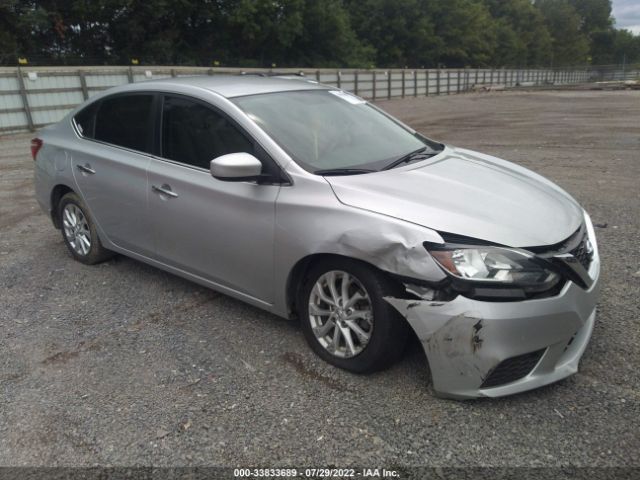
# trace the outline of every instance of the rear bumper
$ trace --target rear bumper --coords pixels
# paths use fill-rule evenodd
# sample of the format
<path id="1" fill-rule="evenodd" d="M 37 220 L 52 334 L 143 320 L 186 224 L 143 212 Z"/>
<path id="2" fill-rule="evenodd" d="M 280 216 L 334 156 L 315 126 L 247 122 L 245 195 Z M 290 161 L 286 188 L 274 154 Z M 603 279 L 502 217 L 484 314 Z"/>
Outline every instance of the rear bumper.
<path id="1" fill-rule="evenodd" d="M 495 397 L 517 393 L 555 382 L 577 372 L 579 361 L 586 348 L 594 326 L 599 285 L 600 260 L 596 249 L 588 274 L 594 281 L 588 291 L 569 281 L 556 297 L 516 302 L 491 302 L 479 301 L 460 296 L 449 302 L 420 301 L 392 298 L 386 298 L 409 322 L 422 344 L 430 366 L 434 390 L 442 396 L 456 398 Z M 488 381 L 499 366 L 508 374 L 501 376 L 500 382 Z M 514 371 L 515 378 L 509 379 L 509 363 L 521 366 Z M 537 352 L 526 357 L 528 362 L 523 365 L 517 357 Z"/>

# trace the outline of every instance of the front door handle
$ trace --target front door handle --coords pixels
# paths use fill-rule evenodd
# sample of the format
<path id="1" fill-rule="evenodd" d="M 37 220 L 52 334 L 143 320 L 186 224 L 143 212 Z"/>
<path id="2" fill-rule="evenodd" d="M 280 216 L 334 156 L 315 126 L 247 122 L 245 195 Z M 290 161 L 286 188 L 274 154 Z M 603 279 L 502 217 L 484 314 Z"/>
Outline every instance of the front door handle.
<path id="1" fill-rule="evenodd" d="M 84 165 L 78 164 L 77 167 L 81 172 L 92 175 L 96 173 L 96 171 L 95 170 L 91 168 L 90 163 L 89 165 L 88 163 Z"/>
<path id="2" fill-rule="evenodd" d="M 170 186 L 166 184 L 163 184 L 163 185 L 159 187 L 155 185 L 152 185 L 152 190 L 157 193 L 168 196 L 168 197 L 175 198 L 179 195 L 172 191 Z"/>

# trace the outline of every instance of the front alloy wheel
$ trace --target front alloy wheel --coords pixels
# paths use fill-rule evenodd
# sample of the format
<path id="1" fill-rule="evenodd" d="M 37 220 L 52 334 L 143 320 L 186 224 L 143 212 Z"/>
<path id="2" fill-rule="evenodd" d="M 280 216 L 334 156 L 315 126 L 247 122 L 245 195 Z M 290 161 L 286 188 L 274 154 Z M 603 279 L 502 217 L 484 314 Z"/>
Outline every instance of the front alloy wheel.
<path id="1" fill-rule="evenodd" d="M 366 348 L 374 329 L 374 321 L 373 310 L 369 294 L 357 278 L 344 271 L 337 271 L 333 270 L 322 275 L 316 282 L 311 292 L 308 305 L 310 322 L 314 334 L 319 343 L 330 353 L 341 358 L 348 358 L 358 355 Z"/>
<path id="2" fill-rule="evenodd" d="M 312 266 L 305 277 L 296 302 L 303 332 L 307 341 L 316 354 L 332 365 L 354 372 L 363 373 L 385 368 L 401 357 L 410 330 L 405 320 L 383 297 L 403 295 L 405 290 L 384 273 L 363 262 L 343 257 L 326 257 Z"/>

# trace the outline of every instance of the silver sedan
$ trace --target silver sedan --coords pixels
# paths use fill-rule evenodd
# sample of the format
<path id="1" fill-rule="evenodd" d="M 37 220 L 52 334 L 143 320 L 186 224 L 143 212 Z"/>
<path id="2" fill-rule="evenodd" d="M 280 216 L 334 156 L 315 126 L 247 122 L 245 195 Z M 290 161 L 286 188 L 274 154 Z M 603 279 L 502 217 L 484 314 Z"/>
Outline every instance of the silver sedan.
<path id="1" fill-rule="evenodd" d="M 355 95 L 302 78 L 246 76 L 177 78 L 127 85 L 105 91 L 87 101 L 57 124 L 43 129 L 32 142 L 38 202 L 59 229 L 73 258 L 88 265 L 103 261 L 117 253 L 127 255 L 287 318 L 298 318 L 309 345 L 321 358 L 338 367 L 360 373 L 383 369 L 399 359 L 410 335 L 416 335 L 426 352 L 435 391 L 444 396 L 459 398 L 508 395 L 550 383 L 575 373 L 594 326 L 600 264 L 595 235 L 589 216 L 568 193 L 539 175 L 501 159 L 432 141 Z"/>

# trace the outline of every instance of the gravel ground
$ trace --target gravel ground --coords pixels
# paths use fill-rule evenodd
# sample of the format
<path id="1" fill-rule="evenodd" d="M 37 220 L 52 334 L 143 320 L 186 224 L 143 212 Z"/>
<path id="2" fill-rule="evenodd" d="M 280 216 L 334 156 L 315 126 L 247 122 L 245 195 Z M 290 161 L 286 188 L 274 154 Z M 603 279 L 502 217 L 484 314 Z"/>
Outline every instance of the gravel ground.
<path id="1" fill-rule="evenodd" d="M 388 371 L 366 376 L 353 375 L 324 364 L 307 348 L 298 325 L 122 256 L 92 268 L 71 260 L 58 233 L 34 202 L 28 134 L 0 137 L 0 465 L 29 466 L 152 465 L 273 465 L 584 466 L 640 466 L 640 335 L 638 327 L 640 288 L 640 92 L 507 92 L 379 102 L 382 107 L 430 137 L 513 160 L 550 178 L 574 195 L 602 227 L 597 230 L 604 267 L 598 322 L 578 374 L 557 384 L 508 398 L 462 402 L 434 398 L 423 353 L 413 344 L 403 361 Z"/>

